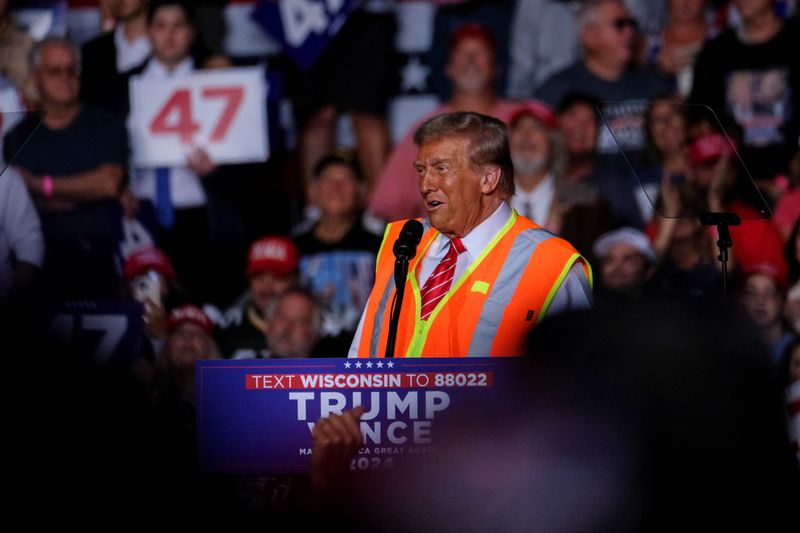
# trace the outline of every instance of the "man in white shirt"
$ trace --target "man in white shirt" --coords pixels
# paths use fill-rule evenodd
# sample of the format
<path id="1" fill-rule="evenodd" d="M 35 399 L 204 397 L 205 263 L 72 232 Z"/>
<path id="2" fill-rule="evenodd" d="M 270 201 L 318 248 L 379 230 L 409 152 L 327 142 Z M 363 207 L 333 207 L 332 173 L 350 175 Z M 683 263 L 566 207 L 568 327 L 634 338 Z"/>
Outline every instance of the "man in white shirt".
<path id="1" fill-rule="evenodd" d="M 133 168 L 130 189 L 138 200 L 153 207 L 161 245 L 172 261 L 178 278 L 189 294 L 200 300 L 207 300 L 211 277 L 209 258 L 212 254 L 209 242 L 209 228 L 207 198 L 202 179 L 217 168 L 201 147 L 195 147 L 188 153 L 186 166 L 155 168 Z M 130 76 L 148 79 L 169 79 L 188 75 L 196 69 L 190 50 L 195 37 L 190 7 L 184 2 L 154 0 L 149 6 L 147 14 L 147 34 L 154 54 L 146 63 L 130 72 Z"/>

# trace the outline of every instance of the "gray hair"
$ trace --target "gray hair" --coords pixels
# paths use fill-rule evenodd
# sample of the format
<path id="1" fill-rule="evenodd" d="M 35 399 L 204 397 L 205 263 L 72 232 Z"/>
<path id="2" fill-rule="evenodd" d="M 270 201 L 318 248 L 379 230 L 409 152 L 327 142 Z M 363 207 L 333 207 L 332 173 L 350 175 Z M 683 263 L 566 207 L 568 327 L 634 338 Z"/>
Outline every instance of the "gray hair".
<path id="1" fill-rule="evenodd" d="M 469 154 L 470 164 L 476 167 L 486 165 L 495 165 L 500 168 L 501 174 L 498 187 L 506 199 L 513 197 L 515 190 L 513 164 L 511 158 L 506 125 L 499 119 L 473 112 L 454 112 L 436 116 L 428 120 L 417 129 L 414 135 L 414 142 L 419 146 L 453 136 L 460 137 L 469 140 Z"/>
<path id="2" fill-rule="evenodd" d="M 300 287 L 291 287 L 274 298 L 267 306 L 264 313 L 267 321 L 271 320 L 280 302 L 288 296 L 295 295 L 305 298 L 313 307 L 313 330 L 317 335 L 321 335 L 322 331 L 323 317 L 323 311 L 322 306 L 316 296 L 310 290 Z"/>
<path id="3" fill-rule="evenodd" d="M 41 63 L 42 50 L 48 46 L 58 46 L 69 49 L 74 55 L 76 59 L 76 67 L 79 73 L 80 71 L 81 57 L 79 48 L 69 39 L 65 37 L 55 36 L 48 36 L 33 45 L 29 53 L 28 59 L 30 70 L 37 70 Z"/>

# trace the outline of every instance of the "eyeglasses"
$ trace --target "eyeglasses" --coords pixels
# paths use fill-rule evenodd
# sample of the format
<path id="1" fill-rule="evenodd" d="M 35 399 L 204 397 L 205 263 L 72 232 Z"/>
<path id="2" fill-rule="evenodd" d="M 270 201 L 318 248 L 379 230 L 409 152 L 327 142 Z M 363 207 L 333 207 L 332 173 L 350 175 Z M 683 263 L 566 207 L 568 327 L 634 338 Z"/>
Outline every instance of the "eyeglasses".
<path id="1" fill-rule="evenodd" d="M 77 75 L 77 70 L 76 65 L 72 65 L 58 66 L 46 67 L 42 67 L 41 70 L 44 74 L 50 77 L 59 77 L 63 76 L 68 77 L 73 77 Z"/>
<path id="2" fill-rule="evenodd" d="M 629 17 L 621 17 L 613 20 L 612 24 L 617 31 L 623 31 L 626 27 L 630 27 L 634 31 L 638 29 L 638 23 L 635 18 Z"/>

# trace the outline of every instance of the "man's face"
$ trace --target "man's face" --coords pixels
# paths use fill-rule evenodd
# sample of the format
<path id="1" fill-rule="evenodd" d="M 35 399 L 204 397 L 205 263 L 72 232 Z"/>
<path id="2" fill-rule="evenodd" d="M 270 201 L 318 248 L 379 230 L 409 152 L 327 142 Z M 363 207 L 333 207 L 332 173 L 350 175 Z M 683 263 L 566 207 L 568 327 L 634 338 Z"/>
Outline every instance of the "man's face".
<path id="1" fill-rule="evenodd" d="M 470 165 L 469 156 L 469 140 L 461 137 L 446 137 L 437 141 L 433 141 L 420 146 L 416 160 L 414 164 L 418 174 L 418 186 L 431 223 L 436 229 L 450 238 L 464 236 L 482 221 L 491 214 L 485 205 L 484 193 L 488 192 L 482 174 Z"/>
<path id="2" fill-rule="evenodd" d="M 595 14 L 595 20 L 586 27 L 582 34 L 582 43 L 588 54 L 621 68 L 628 64 L 633 58 L 636 33 L 635 27 L 631 23 L 632 19 L 627 9 L 621 3 L 611 2 L 606 2 L 597 6 Z"/>
<path id="3" fill-rule="evenodd" d="M 269 272 L 262 272 L 252 275 L 249 279 L 251 299 L 259 312 L 263 313 L 264 311 L 274 298 L 289 289 L 292 284 L 293 279 L 292 275 L 280 275 Z"/>
<path id="4" fill-rule="evenodd" d="M 301 294 L 288 294 L 281 298 L 267 323 L 266 336 L 267 343 L 271 352 L 276 355 L 305 357 L 309 356 L 319 337 L 317 312 L 314 303 Z"/>
<path id="5" fill-rule="evenodd" d="M 157 10 L 148 29 L 148 33 L 154 56 L 163 63 L 169 65 L 177 65 L 189 56 L 190 49 L 194 36 L 193 30 L 183 11 L 180 7 L 167 5 Z"/>
<path id="6" fill-rule="evenodd" d="M 625 291 L 638 288 L 646 281 L 649 269 L 647 261 L 637 249 L 629 244 L 620 243 L 611 247 L 606 257 L 601 260 L 601 272 L 603 285 L 610 289 Z"/>
<path id="7" fill-rule="evenodd" d="M 463 37 L 452 49 L 446 69 L 446 74 L 453 84 L 456 91 L 473 93 L 483 91 L 490 87 L 496 72 L 494 61 L 494 54 L 491 48 L 483 39 L 475 37 Z"/>
<path id="8" fill-rule="evenodd" d="M 551 144 L 547 129 L 544 125 L 532 116 L 521 116 L 509 131 L 509 145 L 515 171 L 524 174 L 528 174 L 539 171 L 546 166 L 550 157 Z"/>
<path id="9" fill-rule="evenodd" d="M 745 310 L 759 327 L 763 328 L 773 326 L 780 322 L 783 308 L 783 296 L 776 284 L 770 277 L 760 274 L 753 274 L 748 277 L 743 287 L 742 300 Z"/>
<path id="10" fill-rule="evenodd" d="M 734 5 L 744 21 L 751 20 L 774 9 L 774 0 L 734 0 Z"/>
<path id="11" fill-rule="evenodd" d="M 59 105 L 77 104 L 80 87 L 77 66 L 77 59 L 75 53 L 68 47 L 55 43 L 44 46 L 40 51 L 40 63 L 33 73 L 37 87 L 43 102 Z"/>
<path id="12" fill-rule="evenodd" d="M 136 17 L 144 12 L 146 5 L 145 0 L 112 0 L 109 2 L 109 6 L 112 16 L 119 21 L 126 21 Z"/>
<path id="13" fill-rule="evenodd" d="M 192 370 L 196 361 L 206 359 L 211 356 L 211 344 L 208 334 L 201 328 L 195 324 L 188 322 L 178 326 L 178 328 L 168 336 L 166 350 L 165 352 L 168 362 L 173 369 L 186 370 Z"/>
<path id="14" fill-rule="evenodd" d="M 354 213 L 359 206 L 360 192 L 358 181 L 352 170 L 348 166 L 341 164 L 332 164 L 326 168 L 317 179 L 313 186 L 312 195 L 314 202 L 320 209 L 323 215 L 332 216 L 346 216 Z"/>
<path id="15" fill-rule="evenodd" d="M 570 156 L 582 156 L 594 152 L 598 133 L 598 125 L 596 112 L 590 105 L 581 103 L 572 106 L 566 110 L 559 116 L 558 121 L 559 128 L 562 134 L 566 149 Z"/>

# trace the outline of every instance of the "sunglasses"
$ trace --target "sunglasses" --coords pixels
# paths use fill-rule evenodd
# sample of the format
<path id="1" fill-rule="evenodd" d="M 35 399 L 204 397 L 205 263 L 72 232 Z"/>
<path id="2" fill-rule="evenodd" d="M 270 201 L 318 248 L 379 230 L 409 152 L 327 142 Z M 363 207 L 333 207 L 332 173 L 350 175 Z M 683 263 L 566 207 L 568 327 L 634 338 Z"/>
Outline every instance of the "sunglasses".
<path id="1" fill-rule="evenodd" d="M 634 30 L 638 29 L 638 22 L 634 18 L 630 17 L 621 17 L 613 20 L 612 24 L 615 29 L 619 31 L 623 31 L 627 26 Z"/>

